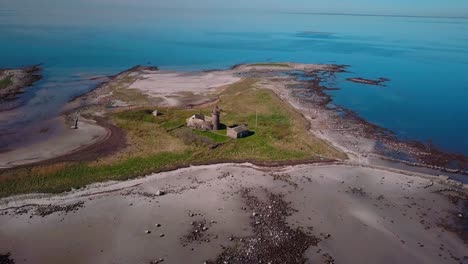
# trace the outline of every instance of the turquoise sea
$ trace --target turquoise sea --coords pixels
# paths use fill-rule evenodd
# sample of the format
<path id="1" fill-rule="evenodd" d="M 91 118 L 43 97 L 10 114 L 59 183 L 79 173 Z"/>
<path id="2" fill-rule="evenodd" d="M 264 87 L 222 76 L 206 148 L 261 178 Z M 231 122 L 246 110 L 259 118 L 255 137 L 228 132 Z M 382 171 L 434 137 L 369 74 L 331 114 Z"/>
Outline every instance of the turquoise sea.
<path id="1" fill-rule="evenodd" d="M 17 113 L 0 123 L 0 147 L 20 142 L 25 138 L 15 136 L 14 130 L 58 114 L 66 101 L 93 88 L 98 83 L 87 80 L 92 76 L 116 73 L 138 64 L 155 65 L 163 69 L 198 70 L 229 67 L 235 64 L 250 62 L 283 61 L 310 63 L 332 63 L 349 65 L 350 73 L 342 74 L 335 84 L 340 90 L 330 92 L 336 104 L 352 110 L 369 121 L 389 129 L 403 138 L 431 142 L 444 150 L 468 154 L 468 18 L 412 17 L 294 13 L 276 11 L 228 10 L 160 9 L 101 5 L 90 8 L 74 4 L 69 9 L 45 8 L 38 10 L 0 5 L 0 68 L 42 63 L 45 77 L 21 98 L 25 104 Z M 377 78 L 384 77 L 391 79 L 386 88 L 346 82 L 347 77 Z"/>

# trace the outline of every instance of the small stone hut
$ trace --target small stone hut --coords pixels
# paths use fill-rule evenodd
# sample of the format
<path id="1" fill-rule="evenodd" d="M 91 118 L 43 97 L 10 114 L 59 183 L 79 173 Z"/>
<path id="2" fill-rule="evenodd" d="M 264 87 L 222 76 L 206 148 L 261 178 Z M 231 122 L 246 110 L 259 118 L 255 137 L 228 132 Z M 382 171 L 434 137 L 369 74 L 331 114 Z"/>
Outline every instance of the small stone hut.
<path id="1" fill-rule="evenodd" d="M 228 127 L 227 130 L 227 136 L 231 138 L 237 139 L 238 138 L 242 138 L 246 137 L 250 135 L 250 131 L 248 129 L 245 125 L 239 125 L 241 126 Z"/>

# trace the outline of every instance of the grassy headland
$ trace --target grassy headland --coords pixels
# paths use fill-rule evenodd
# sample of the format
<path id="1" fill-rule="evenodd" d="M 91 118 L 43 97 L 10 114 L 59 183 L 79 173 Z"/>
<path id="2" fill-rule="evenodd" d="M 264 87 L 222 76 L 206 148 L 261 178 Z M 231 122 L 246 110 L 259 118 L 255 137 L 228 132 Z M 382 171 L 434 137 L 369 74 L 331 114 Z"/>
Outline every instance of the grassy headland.
<path id="1" fill-rule="evenodd" d="M 345 158 L 344 154 L 340 153 L 325 142 L 314 137 L 308 131 L 308 123 L 305 118 L 288 104 L 282 101 L 270 90 L 255 88 L 256 80 L 248 79 L 231 85 L 220 94 L 218 105 L 222 109 L 221 120 L 224 125 L 247 124 L 253 135 L 243 139 L 231 140 L 226 137 L 226 130 L 207 132 L 199 131 L 183 126 L 187 118 L 196 113 L 210 114 L 212 106 L 207 106 L 191 109 L 159 109 L 163 114 L 156 117 L 151 114 L 153 108 L 146 108 L 108 113 L 108 117 L 116 125 L 125 131 L 129 145 L 125 150 L 110 156 L 92 162 L 80 163 L 66 163 L 8 170 L 0 173 L 0 197 L 29 192 L 59 192 L 82 187 L 90 183 L 111 180 L 123 180 L 144 175 L 149 173 L 163 171 L 194 164 L 206 164 L 227 161 L 246 161 L 265 163 L 318 161 L 326 158 L 333 159 Z"/>

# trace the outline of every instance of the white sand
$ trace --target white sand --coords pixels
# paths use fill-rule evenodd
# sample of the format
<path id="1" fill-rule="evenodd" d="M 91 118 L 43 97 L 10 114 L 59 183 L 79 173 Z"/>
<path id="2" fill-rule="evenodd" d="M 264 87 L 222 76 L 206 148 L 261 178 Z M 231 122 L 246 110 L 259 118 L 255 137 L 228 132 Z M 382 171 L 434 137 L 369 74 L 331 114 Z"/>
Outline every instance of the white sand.
<path id="1" fill-rule="evenodd" d="M 0 250 L 11 253 L 17 263 L 144 263 L 164 257 L 164 263 L 202 263 L 206 260 L 215 258 L 222 250 L 220 245 L 232 246 L 229 236 L 245 237 L 252 233 L 249 224 L 250 211 L 240 210 L 245 204 L 238 191 L 244 188 L 253 188 L 253 194 L 261 195 L 264 189 L 274 193 L 285 195 L 285 200 L 292 202 L 291 206 L 298 211 L 287 218 L 290 226 L 313 227 L 313 234 L 320 237 L 320 233 L 330 233 L 332 238 L 325 239 L 316 247 L 310 247 L 305 254 L 312 263 L 318 263 L 323 253 L 329 253 L 337 263 L 455 263 L 448 252 L 460 258 L 466 253 L 466 245 L 456 236 L 437 227 L 436 223 L 456 209 L 447 199 L 431 191 L 442 187 L 438 182 L 428 189 L 422 188 L 429 183 L 430 179 L 400 174 L 378 169 L 340 165 L 305 165 L 279 169 L 261 169 L 248 165 L 221 164 L 208 166 L 194 167 L 150 176 L 125 182 L 98 184 L 79 191 L 55 196 L 35 197 L 31 195 L 23 197 L 13 197 L 0 200 Z M 77 211 L 66 215 L 57 213 L 44 217 L 24 215 L 1 215 L 5 208 L 30 204 L 56 204 L 61 205 L 84 200 L 85 206 Z M 217 222 L 209 227 L 210 242 L 192 243 L 184 247 L 182 241 L 191 228 L 190 222 L 204 219 Z M 288 173 L 292 182 L 298 184 L 297 190 L 291 183 L 273 179 L 270 173 Z M 157 190 L 167 190 L 167 195 L 150 198 L 143 194 L 155 194 Z M 351 192 L 351 188 L 363 188 L 364 196 Z M 233 176 L 220 177 L 227 171 Z M 152 234 L 145 234 L 144 230 L 150 230 Z M 420 224 L 422 219 L 428 224 Z M 158 222 L 162 227 L 154 227 Z M 197 214 L 190 218 L 190 213 Z M 442 244 L 445 250 L 439 249 Z"/>
<path id="2" fill-rule="evenodd" d="M 167 106 L 178 106 L 179 104 L 178 100 L 174 97 L 180 96 L 181 93 L 204 94 L 208 94 L 216 92 L 218 88 L 234 83 L 240 80 L 240 78 L 233 76 L 232 72 L 228 71 L 224 71 L 191 73 L 165 72 L 161 71 L 148 71 L 139 75 L 137 80 L 128 88 L 133 89 L 137 89 L 150 96 L 164 99 Z"/>

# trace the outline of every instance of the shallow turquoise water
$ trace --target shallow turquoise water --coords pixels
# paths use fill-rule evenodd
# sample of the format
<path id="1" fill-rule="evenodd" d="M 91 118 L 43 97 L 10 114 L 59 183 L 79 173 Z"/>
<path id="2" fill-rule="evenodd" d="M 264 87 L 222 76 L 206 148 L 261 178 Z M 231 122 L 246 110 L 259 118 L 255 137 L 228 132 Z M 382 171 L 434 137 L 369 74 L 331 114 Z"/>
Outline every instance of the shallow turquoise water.
<path id="1" fill-rule="evenodd" d="M 106 6 L 101 9 L 90 9 L 78 6 L 73 10 L 54 10 L 36 13 L 17 8 L 10 9 L 0 6 L 0 67 L 12 67 L 28 64 L 42 63 L 45 69 L 45 79 L 25 95 L 26 104 L 21 115 L 0 124 L 0 132 L 16 124 L 29 124 L 33 118 L 50 116 L 58 113 L 61 106 L 69 99 L 92 88 L 96 84 L 85 80 L 90 76 L 115 73 L 138 64 L 150 64 L 159 66 L 164 69 L 196 70 L 228 67 L 238 63 L 266 61 L 288 61 L 310 63 L 333 63 L 350 65 L 350 73 L 341 76 L 335 85 L 342 89 L 331 93 L 336 103 L 352 110 L 372 122 L 394 131 L 401 137 L 431 142 L 446 150 L 468 154 L 468 23 L 468 19 L 293 14 L 269 12 L 214 10 L 201 11 L 173 9 L 155 10 L 140 8 L 126 9 Z M 343 79 L 350 76 L 370 78 L 386 77 L 391 79 L 386 88 L 362 85 L 348 82 Z"/>

